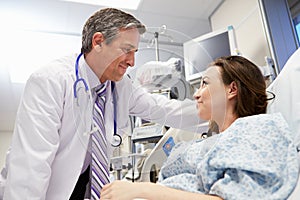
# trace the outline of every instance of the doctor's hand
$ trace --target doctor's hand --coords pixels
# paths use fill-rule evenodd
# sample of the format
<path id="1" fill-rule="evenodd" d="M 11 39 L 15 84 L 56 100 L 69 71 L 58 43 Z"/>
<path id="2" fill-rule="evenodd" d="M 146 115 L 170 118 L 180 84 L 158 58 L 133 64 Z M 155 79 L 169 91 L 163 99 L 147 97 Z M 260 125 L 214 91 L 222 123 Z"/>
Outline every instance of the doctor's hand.
<path id="1" fill-rule="evenodd" d="M 137 184 L 130 182 L 117 180 L 113 182 L 104 186 L 101 191 L 101 196 L 100 200 L 108 200 L 106 199 L 113 200 L 131 200 L 135 198 L 140 198 L 142 194 L 143 188 L 143 184 Z"/>

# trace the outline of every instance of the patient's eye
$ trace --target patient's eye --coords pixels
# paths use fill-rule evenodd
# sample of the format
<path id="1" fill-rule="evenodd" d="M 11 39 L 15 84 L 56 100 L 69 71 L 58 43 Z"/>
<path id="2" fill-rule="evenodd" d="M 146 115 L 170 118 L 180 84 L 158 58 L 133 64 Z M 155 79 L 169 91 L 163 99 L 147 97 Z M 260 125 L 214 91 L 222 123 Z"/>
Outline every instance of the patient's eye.
<path id="1" fill-rule="evenodd" d="M 201 88 L 206 87 L 204 86 L 208 85 L 208 82 L 204 79 L 202 79 L 200 85 Z"/>

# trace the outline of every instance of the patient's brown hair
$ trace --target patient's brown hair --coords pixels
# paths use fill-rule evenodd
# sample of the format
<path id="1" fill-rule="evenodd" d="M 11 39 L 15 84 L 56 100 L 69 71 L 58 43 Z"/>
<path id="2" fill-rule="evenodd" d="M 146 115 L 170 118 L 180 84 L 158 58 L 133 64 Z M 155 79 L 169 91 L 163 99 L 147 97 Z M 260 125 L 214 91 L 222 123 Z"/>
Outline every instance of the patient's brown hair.
<path id="1" fill-rule="evenodd" d="M 221 68 L 221 77 L 225 85 L 228 85 L 235 81 L 238 88 L 237 101 L 234 112 L 236 113 L 238 117 L 243 117 L 258 114 L 266 113 L 267 105 L 268 98 L 266 92 L 266 84 L 263 76 L 259 68 L 253 63 L 247 59 L 241 56 L 229 56 L 227 57 L 220 57 L 213 62 L 208 66 L 217 66 Z M 214 127 L 215 123 L 211 121 L 211 125 L 210 130 L 213 126 L 216 132 L 216 127 Z"/>
<path id="2" fill-rule="evenodd" d="M 237 85 L 238 89 L 237 102 L 235 109 L 235 111 L 238 117 L 243 117 L 258 114 L 266 113 L 267 103 L 266 84 L 263 76 L 259 68 L 253 63 L 247 59 L 241 56 L 230 56 L 226 57 L 222 57 L 215 60 L 210 66 L 217 66 L 221 67 L 221 76 L 224 84 L 228 85 L 234 81 Z"/>

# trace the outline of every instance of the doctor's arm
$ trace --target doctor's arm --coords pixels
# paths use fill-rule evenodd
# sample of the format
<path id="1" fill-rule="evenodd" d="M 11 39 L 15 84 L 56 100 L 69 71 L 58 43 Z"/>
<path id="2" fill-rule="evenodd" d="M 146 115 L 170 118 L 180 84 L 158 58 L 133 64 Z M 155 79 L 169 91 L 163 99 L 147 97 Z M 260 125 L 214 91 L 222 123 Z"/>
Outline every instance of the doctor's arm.
<path id="1" fill-rule="evenodd" d="M 150 200 L 163 200 L 167 199 L 180 200 L 222 200 L 222 198 L 215 196 L 189 192 L 171 188 L 161 185 L 153 183 L 147 182 L 143 182 L 135 183 L 124 181 L 115 181 L 112 183 L 104 186 L 101 192 L 101 200 L 107 199 L 114 200 L 131 200 L 136 198 L 140 198 Z"/>
<path id="2" fill-rule="evenodd" d="M 24 197 L 27 199 L 45 199 L 47 189 L 51 174 L 51 165 L 59 145 L 59 137 L 58 130 L 60 126 L 61 109 L 62 105 L 58 102 L 63 102 L 62 100 L 63 92 L 60 91 L 62 86 L 50 78 L 39 74 L 35 74 L 30 77 L 25 87 L 24 92 L 18 111 L 16 119 L 16 123 L 12 140 L 7 181 L 3 199 L 23 199 Z"/>
<path id="3" fill-rule="evenodd" d="M 138 88 L 132 87 L 130 93 L 131 91 L 131 96 L 129 100 L 130 114 L 135 115 L 142 118 L 142 119 L 154 122 L 171 127 L 176 128 L 182 129 L 194 132 L 199 132 L 206 131 L 207 126 L 201 127 L 206 121 L 199 119 L 197 112 L 196 105 L 195 101 L 188 99 L 183 100 L 185 101 L 175 100 L 173 99 L 171 100 L 162 95 L 152 94 L 145 92 L 142 88 Z"/>

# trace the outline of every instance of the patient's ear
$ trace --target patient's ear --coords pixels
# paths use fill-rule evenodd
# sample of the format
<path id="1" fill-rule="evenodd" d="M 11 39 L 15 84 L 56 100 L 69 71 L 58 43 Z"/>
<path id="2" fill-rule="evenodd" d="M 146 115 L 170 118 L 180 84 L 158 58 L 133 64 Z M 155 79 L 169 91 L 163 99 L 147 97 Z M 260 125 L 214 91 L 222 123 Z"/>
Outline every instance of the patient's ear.
<path id="1" fill-rule="evenodd" d="M 231 99 L 236 97 L 238 93 L 238 89 L 237 85 L 235 81 L 233 81 L 233 83 L 232 81 L 228 87 L 227 92 L 228 90 L 227 94 L 228 92 L 228 98 Z"/>

